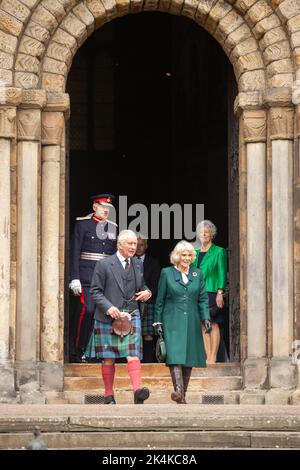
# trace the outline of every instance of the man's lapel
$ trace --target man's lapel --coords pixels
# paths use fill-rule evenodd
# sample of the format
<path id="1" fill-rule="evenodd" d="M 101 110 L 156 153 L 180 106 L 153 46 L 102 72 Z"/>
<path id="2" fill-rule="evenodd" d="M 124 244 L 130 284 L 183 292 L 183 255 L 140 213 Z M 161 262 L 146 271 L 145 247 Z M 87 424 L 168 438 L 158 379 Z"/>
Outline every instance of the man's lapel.
<path id="1" fill-rule="evenodd" d="M 111 270 L 123 294 L 125 295 L 124 287 L 123 283 L 122 274 L 122 269 L 124 269 L 116 254 L 112 255 L 110 261 Z"/>
<path id="2" fill-rule="evenodd" d="M 131 257 L 131 261 L 134 272 L 136 284 L 136 290 L 139 292 L 142 287 L 141 282 L 143 271 L 143 263 L 141 260 L 137 260 L 134 256 L 132 259 Z"/>

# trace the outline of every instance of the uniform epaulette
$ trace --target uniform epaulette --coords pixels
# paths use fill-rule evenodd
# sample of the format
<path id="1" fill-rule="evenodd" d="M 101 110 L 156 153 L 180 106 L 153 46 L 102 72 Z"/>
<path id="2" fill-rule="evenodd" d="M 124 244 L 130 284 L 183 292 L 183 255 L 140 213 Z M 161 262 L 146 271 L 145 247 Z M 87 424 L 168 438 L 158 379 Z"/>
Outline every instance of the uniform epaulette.
<path id="1" fill-rule="evenodd" d="M 117 227 L 118 225 L 114 222 L 107 219 L 107 222 Z"/>
<path id="2" fill-rule="evenodd" d="M 86 216 L 80 217 L 76 217 L 76 220 L 80 221 L 81 220 L 86 220 L 90 219 L 93 215 L 93 213 L 90 214 L 89 214 Z"/>

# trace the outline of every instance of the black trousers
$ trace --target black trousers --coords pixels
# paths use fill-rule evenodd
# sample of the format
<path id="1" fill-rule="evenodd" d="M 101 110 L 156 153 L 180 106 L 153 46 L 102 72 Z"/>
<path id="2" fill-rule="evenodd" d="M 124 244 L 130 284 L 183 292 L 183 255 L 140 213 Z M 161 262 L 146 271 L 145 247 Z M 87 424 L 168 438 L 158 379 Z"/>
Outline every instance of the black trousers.
<path id="1" fill-rule="evenodd" d="M 86 348 L 93 330 L 94 324 L 94 315 L 96 306 L 93 300 L 89 291 L 91 287 L 84 286 L 82 289 L 82 293 L 78 300 L 79 305 L 77 309 L 77 315 L 74 319 L 75 324 L 71 326 L 75 328 L 75 350 L 77 354 L 82 355 Z"/>

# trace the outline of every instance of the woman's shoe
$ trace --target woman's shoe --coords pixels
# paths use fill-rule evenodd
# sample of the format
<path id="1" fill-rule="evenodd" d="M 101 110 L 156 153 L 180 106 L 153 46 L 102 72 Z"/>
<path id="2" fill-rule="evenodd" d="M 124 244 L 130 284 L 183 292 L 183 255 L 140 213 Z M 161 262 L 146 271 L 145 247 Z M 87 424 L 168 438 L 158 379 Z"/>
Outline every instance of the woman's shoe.
<path id="1" fill-rule="evenodd" d="M 186 404 L 186 402 L 185 397 L 182 395 L 183 394 L 177 391 L 175 391 L 171 393 L 171 399 L 177 403 L 180 404 Z"/>
<path id="2" fill-rule="evenodd" d="M 169 366 L 170 371 L 173 384 L 174 390 L 171 394 L 171 399 L 177 403 L 180 404 L 184 404 L 186 403 L 185 399 L 183 379 L 182 366 L 178 365 L 173 365 L 175 366 Z"/>

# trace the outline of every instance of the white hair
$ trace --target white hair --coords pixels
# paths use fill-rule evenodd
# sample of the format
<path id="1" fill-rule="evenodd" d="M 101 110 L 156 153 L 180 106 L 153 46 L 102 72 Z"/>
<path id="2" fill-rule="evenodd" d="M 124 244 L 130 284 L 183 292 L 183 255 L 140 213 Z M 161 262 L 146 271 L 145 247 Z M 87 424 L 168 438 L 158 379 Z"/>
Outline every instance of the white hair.
<path id="1" fill-rule="evenodd" d="M 196 233 L 198 238 L 200 238 L 200 231 L 205 228 L 207 227 L 208 228 L 211 230 L 212 240 L 216 237 L 217 232 L 217 228 L 213 222 L 207 219 L 208 220 L 204 220 L 199 223 L 198 224 L 196 228 Z"/>
<path id="2" fill-rule="evenodd" d="M 131 230 L 127 229 L 124 229 L 119 233 L 117 242 L 122 245 L 125 241 L 129 239 L 133 239 L 137 240 L 137 236 L 136 233 Z"/>
<path id="3" fill-rule="evenodd" d="M 192 253 L 193 257 L 191 262 L 193 262 L 196 258 L 194 246 L 190 243 L 184 240 L 178 242 L 174 248 L 170 255 L 170 258 L 171 264 L 176 265 L 178 264 L 180 256 L 184 251 L 188 251 L 188 252 Z"/>

